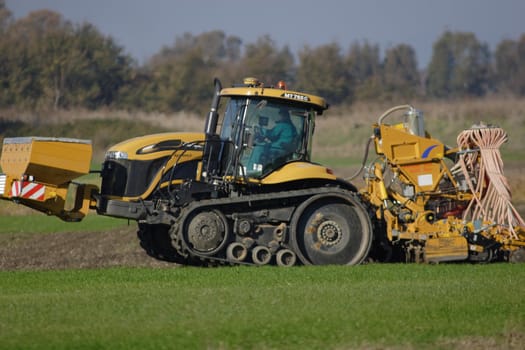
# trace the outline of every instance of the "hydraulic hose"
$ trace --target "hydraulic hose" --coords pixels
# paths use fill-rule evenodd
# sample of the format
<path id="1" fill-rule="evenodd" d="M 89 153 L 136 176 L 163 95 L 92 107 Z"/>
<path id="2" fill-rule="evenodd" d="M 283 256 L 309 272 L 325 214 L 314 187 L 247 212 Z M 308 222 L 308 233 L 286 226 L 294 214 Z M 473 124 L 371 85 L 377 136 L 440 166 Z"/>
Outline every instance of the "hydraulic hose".
<path id="1" fill-rule="evenodd" d="M 499 150 L 500 146 L 507 141 L 507 133 L 502 129 L 497 127 L 482 125 L 478 125 L 462 132 L 458 135 L 457 142 L 461 150 L 470 150 L 466 152 L 460 152 L 460 157 L 458 161 L 470 189 L 474 197 L 465 210 L 463 218 L 473 220 L 487 220 L 498 224 L 507 226 L 512 238 L 517 238 L 514 226 L 525 226 L 525 222 L 511 203 L 511 196 L 509 184 L 503 173 L 503 162 Z M 480 152 L 472 152 L 476 147 Z M 477 174 L 477 177 L 473 178 L 471 174 Z"/>
<path id="2" fill-rule="evenodd" d="M 409 109 L 413 109 L 414 107 L 410 105 L 406 104 L 408 105 L 401 105 L 393 107 L 386 111 L 380 116 L 378 120 L 378 124 L 381 125 L 384 119 L 394 112 L 400 110 Z"/>
<path id="3" fill-rule="evenodd" d="M 364 168 L 366 164 L 368 158 L 369 150 L 371 143 L 374 138 L 374 136 L 371 136 L 368 140 L 368 141 L 365 148 L 365 152 L 360 168 L 351 176 L 345 179 L 345 180 L 349 182 L 356 178 L 362 171 Z"/>

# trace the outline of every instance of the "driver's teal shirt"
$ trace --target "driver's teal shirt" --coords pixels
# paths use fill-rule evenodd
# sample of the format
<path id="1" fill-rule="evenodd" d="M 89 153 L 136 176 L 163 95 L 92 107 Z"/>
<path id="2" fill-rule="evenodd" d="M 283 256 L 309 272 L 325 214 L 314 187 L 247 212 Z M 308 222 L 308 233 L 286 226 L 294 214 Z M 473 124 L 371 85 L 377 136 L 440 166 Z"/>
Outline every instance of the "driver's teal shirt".
<path id="1" fill-rule="evenodd" d="M 278 148 L 285 149 L 289 148 L 293 141 L 296 135 L 296 131 L 294 126 L 288 121 L 278 121 L 275 125 L 271 130 L 267 130 L 264 136 L 267 137 L 271 142 L 272 140 L 271 148 Z"/>

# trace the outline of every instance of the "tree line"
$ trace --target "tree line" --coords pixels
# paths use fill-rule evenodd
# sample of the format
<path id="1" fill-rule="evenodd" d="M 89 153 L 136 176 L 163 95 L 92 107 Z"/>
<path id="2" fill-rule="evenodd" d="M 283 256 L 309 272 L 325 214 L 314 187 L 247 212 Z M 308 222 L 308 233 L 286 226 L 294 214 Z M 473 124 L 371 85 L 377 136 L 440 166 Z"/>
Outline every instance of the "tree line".
<path id="1" fill-rule="evenodd" d="M 0 108 L 37 109 L 108 108 L 168 112 L 184 110 L 202 113 L 207 109 L 212 93 L 212 79 L 219 76 L 224 85 L 242 81 L 243 77 L 254 76 L 269 84 L 284 79 L 290 88 L 323 96 L 332 104 L 350 104 L 359 100 L 405 101 L 416 98 L 439 99 L 478 97 L 495 94 L 525 96 L 525 33 L 517 40 L 502 40 L 493 51 L 472 33 L 446 31 L 434 42 L 431 61 L 423 71 L 419 71 L 415 51 L 410 45 L 400 44 L 381 51 L 378 45 L 367 42 L 355 42 L 345 49 L 335 42 L 314 47 L 304 46 L 295 57 L 288 46 L 279 47 L 270 36 L 264 35 L 252 43 L 245 43 L 238 37 L 217 30 L 195 35 L 188 33 L 176 37 L 173 45 L 164 47 L 143 64 L 139 64 L 110 36 L 105 35 L 90 23 L 73 24 L 58 13 L 47 10 L 34 11 L 22 19 L 14 20 L 4 0 L 0 0 Z"/>

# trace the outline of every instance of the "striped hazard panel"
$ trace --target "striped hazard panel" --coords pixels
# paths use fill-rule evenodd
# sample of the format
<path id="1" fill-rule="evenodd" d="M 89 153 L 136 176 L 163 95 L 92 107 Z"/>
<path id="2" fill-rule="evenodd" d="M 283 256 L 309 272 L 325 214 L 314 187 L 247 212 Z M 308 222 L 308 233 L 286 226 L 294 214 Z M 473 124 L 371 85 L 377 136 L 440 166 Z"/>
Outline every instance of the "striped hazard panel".
<path id="1" fill-rule="evenodd" d="M 5 174 L 0 174 L 0 195 L 4 195 L 5 193 L 6 178 L 7 178 Z"/>
<path id="2" fill-rule="evenodd" d="M 41 184 L 25 181 L 14 181 L 12 184 L 11 191 L 10 193 L 11 197 L 16 197 L 35 200 L 43 201 L 45 197 L 45 186 Z"/>

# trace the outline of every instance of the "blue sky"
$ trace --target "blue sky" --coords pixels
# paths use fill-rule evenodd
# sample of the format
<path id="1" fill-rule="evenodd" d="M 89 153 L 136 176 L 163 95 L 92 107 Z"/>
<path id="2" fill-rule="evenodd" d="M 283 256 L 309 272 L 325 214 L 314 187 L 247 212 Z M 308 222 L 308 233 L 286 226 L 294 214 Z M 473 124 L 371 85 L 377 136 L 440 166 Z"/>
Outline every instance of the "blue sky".
<path id="1" fill-rule="evenodd" d="M 430 60 L 433 44 L 445 30 L 474 32 L 480 41 L 488 43 L 493 50 L 502 39 L 517 40 L 525 31 L 525 0 L 517 0 L 323 0 L 272 0 L 260 1 L 243 0 L 49 0 L 6 0 L 6 4 L 16 18 L 25 17 L 30 11 L 47 8 L 60 13 L 67 19 L 75 23 L 86 21 L 96 25 L 100 31 L 111 36 L 130 54 L 141 63 L 167 45 L 172 45 L 176 37 L 188 32 L 195 35 L 212 30 L 222 30 L 228 35 L 239 36 L 245 44 L 255 42 L 258 37 L 267 34 L 280 46 L 288 45 L 295 53 L 305 45 L 314 46 L 337 42 L 345 51 L 352 42 L 368 40 L 371 44 L 379 44 L 382 52 L 390 47 L 403 43 L 411 45 L 416 51 L 420 66 L 426 66 Z"/>

